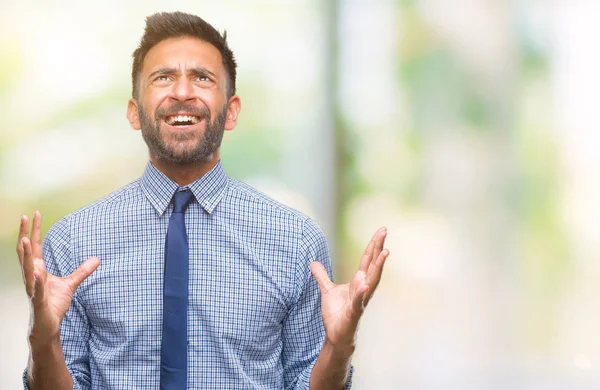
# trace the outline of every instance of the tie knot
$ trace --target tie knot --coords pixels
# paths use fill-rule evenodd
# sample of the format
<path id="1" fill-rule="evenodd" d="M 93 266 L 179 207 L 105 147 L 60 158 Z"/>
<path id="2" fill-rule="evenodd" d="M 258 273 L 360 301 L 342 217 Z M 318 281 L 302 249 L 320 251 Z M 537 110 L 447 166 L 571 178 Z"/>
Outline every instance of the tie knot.
<path id="1" fill-rule="evenodd" d="M 174 206 L 173 213 L 185 213 L 187 208 L 194 197 L 192 192 L 188 190 L 183 191 L 177 191 L 174 196 L 172 201 Z"/>

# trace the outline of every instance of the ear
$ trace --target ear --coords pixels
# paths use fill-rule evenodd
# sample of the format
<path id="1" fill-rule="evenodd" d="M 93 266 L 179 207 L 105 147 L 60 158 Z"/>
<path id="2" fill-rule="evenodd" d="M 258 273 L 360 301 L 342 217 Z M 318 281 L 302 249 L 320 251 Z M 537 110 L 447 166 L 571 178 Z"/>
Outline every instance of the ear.
<path id="1" fill-rule="evenodd" d="M 241 109 L 241 101 L 239 96 L 235 95 L 229 98 L 227 109 L 226 119 L 224 127 L 225 130 L 233 130 L 237 123 L 237 118 Z"/>
<path id="2" fill-rule="evenodd" d="M 136 99 L 133 98 L 128 101 L 127 114 L 127 118 L 130 123 L 131 127 L 136 130 L 140 130 L 141 128 L 140 120 L 139 118 L 138 103 Z"/>

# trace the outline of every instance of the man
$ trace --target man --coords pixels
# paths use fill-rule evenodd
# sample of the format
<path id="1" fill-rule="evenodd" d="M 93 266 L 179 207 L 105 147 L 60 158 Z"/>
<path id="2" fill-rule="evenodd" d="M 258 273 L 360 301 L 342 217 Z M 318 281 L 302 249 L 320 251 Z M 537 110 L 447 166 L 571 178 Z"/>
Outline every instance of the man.
<path id="1" fill-rule="evenodd" d="M 219 149 L 224 130 L 234 130 L 241 107 L 240 98 L 235 93 L 236 64 L 225 37 L 198 16 L 175 12 L 150 15 L 140 45 L 133 54 L 133 98 L 129 101 L 127 116 L 133 128 L 141 131 L 151 158 L 142 177 L 110 195 L 63 218 L 48 231 L 42 251 L 40 234 L 41 216 L 36 210 L 29 236 L 29 219 L 22 216 L 17 250 L 31 307 L 30 357 L 23 384 L 30 389 L 229 389 L 340 389 L 350 387 L 352 358 L 360 316 L 377 286 L 388 251 L 383 249 L 385 229 L 378 230 L 369 244 L 356 274 L 348 285 L 334 285 L 330 279 L 331 268 L 326 241 L 316 223 L 300 213 L 274 201 L 250 187 L 227 177 L 219 161 Z"/>

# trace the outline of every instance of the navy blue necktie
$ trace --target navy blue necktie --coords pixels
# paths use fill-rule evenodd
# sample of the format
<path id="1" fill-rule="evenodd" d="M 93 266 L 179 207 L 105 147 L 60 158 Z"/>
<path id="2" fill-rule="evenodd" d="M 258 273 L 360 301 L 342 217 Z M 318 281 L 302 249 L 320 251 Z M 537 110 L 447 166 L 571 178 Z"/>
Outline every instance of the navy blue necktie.
<path id="1" fill-rule="evenodd" d="M 185 390 L 187 385 L 187 319 L 188 297 L 188 279 L 189 257 L 187 236 L 185 226 L 185 211 L 194 197 L 192 193 L 186 190 L 176 192 L 173 198 L 173 212 L 170 218 L 168 227 L 165 254 L 164 286 L 163 299 L 163 334 L 161 350 L 161 361 L 160 390 Z"/>

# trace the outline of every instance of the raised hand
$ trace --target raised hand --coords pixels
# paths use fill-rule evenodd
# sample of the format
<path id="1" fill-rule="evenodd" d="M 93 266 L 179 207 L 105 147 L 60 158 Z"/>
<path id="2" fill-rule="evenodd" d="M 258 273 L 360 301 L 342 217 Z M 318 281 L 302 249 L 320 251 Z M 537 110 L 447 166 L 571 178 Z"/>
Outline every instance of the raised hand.
<path id="1" fill-rule="evenodd" d="M 58 277 L 47 272 L 44 260 L 42 258 L 41 235 L 41 215 L 37 210 L 34 215 L 33 224 L 30 237 L 28 236 L 29 226 L 29 219 L 25 215 L 21 217 L 20 230 L 16 249 L 22 270 L 22 274 L 27 294 L 30 298 L 31 312 L 29 338 L 42 343 L 52 341 L 58 337 L 60 329 L 60 324 L 70 305 L 75 291 L 82 281 L 88 277 L 98 266 L 100 262 L 98 258 L 89 258 L 69 276 L 63 277 Z"/>
<path id="2" fill-rule="evenodd" d="M 372 297 L 381 278 L 384 264 L 389 254 L 388 250 L 383 248 L 384 243 L 387 232 L 386 228 L 380 228 L 374 235 L 366 248 L 357 271 L 349 284 L 336 285 L 330 279 L 324 266 L 318 262 L 314 262 L 310 265 L 311 271 L 318 282 L 320 288 L 322 300 L 322 315 L 325 328 L 327 341 L 333 345 L 354 346 L 358 324 L 366 306 Z"/>

